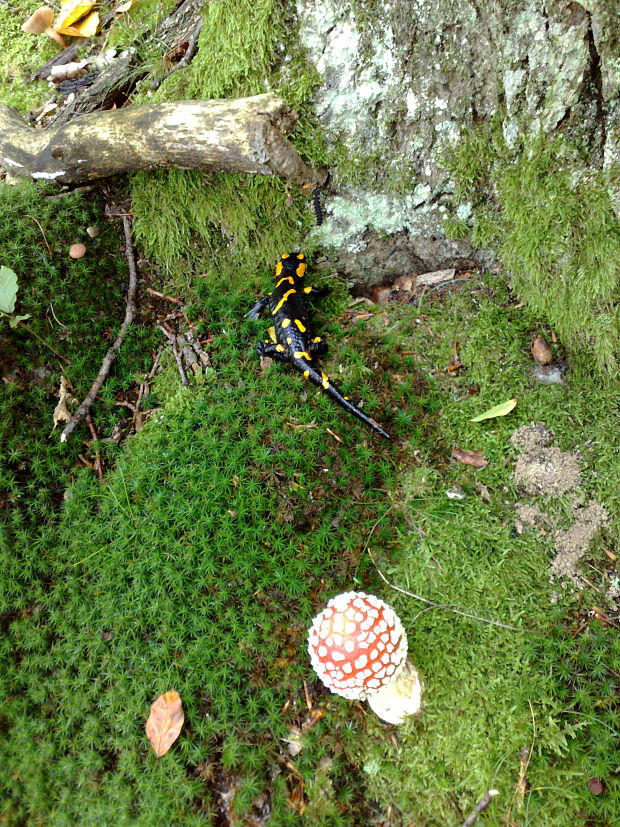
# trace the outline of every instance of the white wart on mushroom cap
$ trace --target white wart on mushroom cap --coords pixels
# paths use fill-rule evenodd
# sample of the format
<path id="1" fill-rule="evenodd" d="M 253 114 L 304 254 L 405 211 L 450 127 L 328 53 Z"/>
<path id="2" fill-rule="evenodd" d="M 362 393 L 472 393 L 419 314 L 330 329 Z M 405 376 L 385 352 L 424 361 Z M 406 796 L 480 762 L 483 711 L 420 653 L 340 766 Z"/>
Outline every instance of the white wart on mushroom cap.
<path id="1" fill-rule="evenodd" d="M 405 665 L 407 653 L 407 639 L 399 618 L 389 606 L 377 597 L 360 592 L 347 592 L 332 598 L 322 612 L 316 616 L 308 633 L 308 648 L 313 668 L 325 685 L 333 692 L 346 698 L 363 700 L 395 679 Z"/>

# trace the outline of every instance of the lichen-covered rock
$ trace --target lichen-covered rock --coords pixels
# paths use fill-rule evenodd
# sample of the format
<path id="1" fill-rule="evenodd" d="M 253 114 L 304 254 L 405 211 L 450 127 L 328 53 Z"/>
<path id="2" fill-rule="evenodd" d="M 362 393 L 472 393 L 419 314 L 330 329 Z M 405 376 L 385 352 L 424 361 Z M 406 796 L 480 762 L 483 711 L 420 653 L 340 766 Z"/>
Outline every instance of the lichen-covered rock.
<path id="1" fill-rule="evenodd" d="M 342 266 L 351 277 L 381 281 L 388 275 L 380 262 L 391 251 L 377 240 L 398 233 L 398 255 L 414 269 L 444 267 L 463 261 L 487 265 L 490 256 L 461 241 L 456 247 L 444 244 L 443 220 L 448 211 L 466 221 L 472 205 L 454 202 L 454 185 L 446 171 L 445 154 L 471 126 L 500 116 L 504 138 L 509 148 L 525 137 L 561 129 L 582 147 L 586 164 L 610 170 L 619 163 L 620 81 L 620 54 L 616 0 L 585 0 L 581 3 L 562 0 L 359 0 L 297 0 L 301 37 L 324 82 L 316 94 L 316 112 L 334 156 L 332 185 L 335 194 L 325 200 L 330 219 L 317 231 L 320 241 L 343 252 Z M 434 238 L 431 258 L 425 259 L 420 251 L 429 238 Z M 374 245 L 378 256 L 362 257 Z"/>

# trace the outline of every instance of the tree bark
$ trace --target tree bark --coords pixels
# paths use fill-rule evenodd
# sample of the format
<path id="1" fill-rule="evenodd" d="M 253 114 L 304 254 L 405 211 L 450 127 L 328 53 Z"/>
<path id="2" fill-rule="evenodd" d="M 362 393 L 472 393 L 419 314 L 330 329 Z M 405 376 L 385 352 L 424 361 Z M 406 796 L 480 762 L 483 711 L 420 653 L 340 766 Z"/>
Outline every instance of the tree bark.
<path id="1" fill-rule="evenodd" d="M 101 178 L 147 169 L 197 169 L 278 176 L 299 184 L 324 183 L 327 172 L 308 166 L 285 136 L 295 124 L 296 115 L 283 100 L 270 93 L 248 98 L 201 101 L 179 101 L 133 106 L 114 111 L 96 112 L 79 117 L 69 123 L 47 131 L 29 128 L 16 111 L 0 103 L 0 162 L 12 176 L 52 180 L 64 185 L 80 185 Z"/>

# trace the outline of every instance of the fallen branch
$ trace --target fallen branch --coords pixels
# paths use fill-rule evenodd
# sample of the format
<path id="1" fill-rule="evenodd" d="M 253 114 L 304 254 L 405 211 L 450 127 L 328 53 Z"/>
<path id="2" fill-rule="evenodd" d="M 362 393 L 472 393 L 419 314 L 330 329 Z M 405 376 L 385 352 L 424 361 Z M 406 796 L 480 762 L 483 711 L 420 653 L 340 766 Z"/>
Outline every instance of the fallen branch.
<path id="1" fill-rule="evenodd" d="M 462 824 L 462 827 L 472 827 L 478 819 L 478 817 L 489 805 L 493 798 L 499 795 L 499 790 L 491 789 L 478 803 L 474 809 Z"/>
<path id="2" fill-rule="evenodd" d="M 125 238 L 125 253 L 127 260 L 129 272 L 129 286 L 127 294 L 125 317 L 115 341 L 106 353 L 99 372 L 86 397 L 60 435 L 61 442 L 65 442 L 70 434 L 86 416 L 100 389 L 108 375 L 111 367 L 114 362 L 127 330 L 132 323 L 136 309 L 135 300 L 137 289 L 137 275 L 131 240 L 131 228 L 128 216 L 121 213 Z"/>
<path id="3" fill-rule="evenodd" d="M 112 111 L 99 111 L 79 116 L 69 122 L 48 130 L 35 130 L 27 125 L 15 110 L 0 103 L 0 162 L 12 176 L 56 181 L 62 185 L 84 184 L 100 178 L 149 169 L 195 169 L 279 176 L 299 184 L 310 182 L 323 183 L 327 172 L 309 167 L 285 136 L 293 129 L 297 116 L 282 99 L 268 93 L 252 97 L 221 100 L 168 102 L 131 106 Z"/>

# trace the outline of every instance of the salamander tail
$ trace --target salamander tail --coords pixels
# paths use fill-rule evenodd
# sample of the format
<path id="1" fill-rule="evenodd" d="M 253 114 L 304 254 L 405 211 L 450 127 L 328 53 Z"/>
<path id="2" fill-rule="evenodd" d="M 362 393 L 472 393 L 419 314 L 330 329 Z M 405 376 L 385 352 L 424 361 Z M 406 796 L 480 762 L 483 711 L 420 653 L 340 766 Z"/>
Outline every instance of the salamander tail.
<path id="1" fill-rule="evenodd" d="M 355 405 L 346 397 L 342 393 L 338 387 L 334 385 L 327 375 L 321 371 L 316 370 L 314 366 L 304 360 L 299 359 L 294 362 L 296 368 L 301 371 L 306 378 L 315 385 L 320 388 L 343 408 L 370 427 L 386 439 L 391 439 L 390 434 L 383 429 L 376 421 L 367 415 Z"/>

